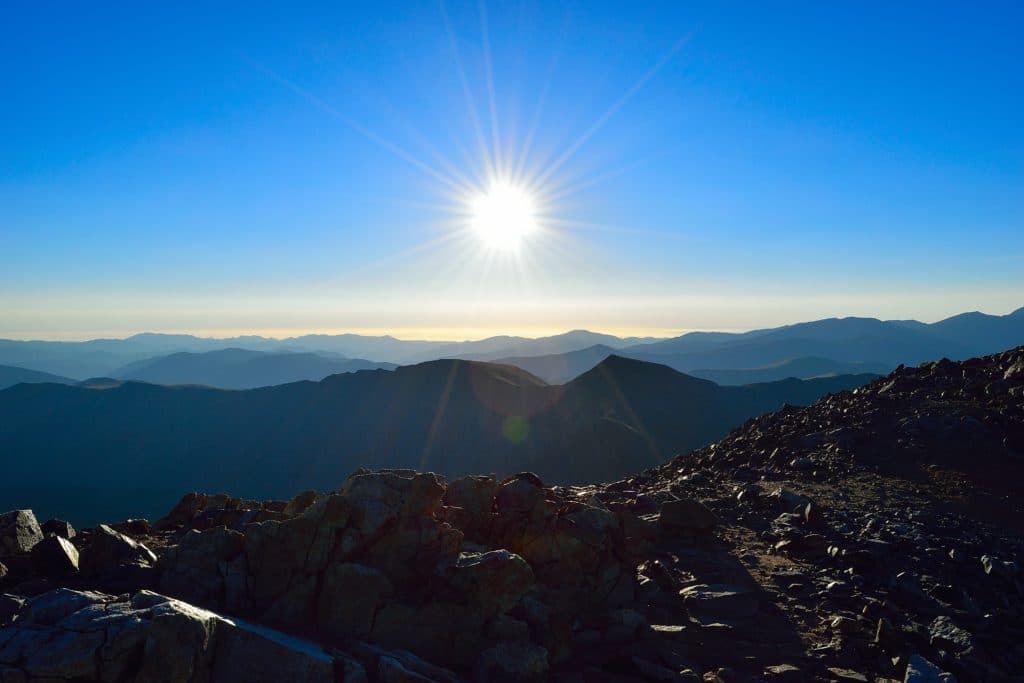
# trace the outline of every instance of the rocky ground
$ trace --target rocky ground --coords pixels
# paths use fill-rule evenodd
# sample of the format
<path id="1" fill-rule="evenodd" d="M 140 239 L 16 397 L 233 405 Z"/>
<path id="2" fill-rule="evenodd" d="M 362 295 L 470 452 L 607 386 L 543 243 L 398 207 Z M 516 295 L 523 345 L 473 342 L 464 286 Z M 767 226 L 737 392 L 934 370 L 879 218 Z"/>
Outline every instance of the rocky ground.
<path id="1" fill-rule="evenodd" d="M 223 495 L 189 494 L 160 521 L 134 520 L 77 532 L 59 519 L 40 524 L 28 510 L 0 517 L 0 683 L 31 681 L 545 681 L 1024 681 L 1024 497 L 1024 348 L 987 358 L 903 368 L 869 386 L 753 420 L 718 443 L 622 481 L 583 487 L 548 487 L 526 472 L 503 481 L 483 476 L 447 481 L 433 474 L 404 471 L 356 472 L 331 493 L 302 492 L 291 501 L 246 501 Z"/>

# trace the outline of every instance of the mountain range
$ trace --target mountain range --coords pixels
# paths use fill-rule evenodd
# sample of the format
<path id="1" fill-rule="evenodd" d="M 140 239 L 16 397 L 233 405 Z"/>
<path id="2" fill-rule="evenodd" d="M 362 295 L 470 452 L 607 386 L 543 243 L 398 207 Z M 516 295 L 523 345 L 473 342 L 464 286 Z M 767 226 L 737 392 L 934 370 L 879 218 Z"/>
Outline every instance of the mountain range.
<path id="1" fill-rule="evenodd" d="M 372 369 L 394 369 L 396 365 L 308 352 L 265 352 L 240 349 L 225 349 L 201 353 L 183 352 L 137 361 L 111 373 L 113 378 L 169 385 L 192 384 L 231 389 L 244 389 L 283 384 L 304 380 L 318 381 L 330 375 Z"/>
<path id="2" fill-rule="evenodd" d="M 9 507 L 31 497 L 35 506 L 71 517 L 156 512 L 183 490 L 200 487 L 239 491 L 254 497 L 270 497 L 340 479 L 357 467 L 412 467 L 445 473 L 534 471 L 555 482 L 605 480 L 664 462 L 669 456 L 712 442 L 749 418 L 791 404 L 809 404 L 824 394 L 861 385 L 874 377 L 863 375 L 727 387 L 679 373 L 667 367 L 612 355 L 564 386 L 551 385 L 519 368 L 476 361 L 438 360 L 388 371 L 380 369 L 333 375 L 319 382 L 301 382 L 250 390 L 230 391 L 201 387 L 106 381 L 88 385 L 20 384 L 0 392 L 0 462 L 7 482 L 18 482 L 15 489 L 0 490 Z"/>
<path id="3" fill-rule="evenodd" d="M 833 318 L 741 333 L 695 332 L 669 339 L 623 338 L 582 330 L 536 339 L 507 336 L 460 342 L 400 340 L 390 336 L 314 335 L 277 339 L 254 336 L 214 339 L 185 335 L 141 334 L 126 338 L 69 342 L 0 340 L 0 363 L 79 380 L 98 376 L 130 378 L 176 384 L 193 382 L 228 388 L 323 377 L 358 365 L 335 365 L 340 359 L 362 359 L 386 367 L 446 358 L 500 362 L 519 366 L 551 383 L 564 383 L 593 367 L 611 353 L 667 365 L 677 370 L 726 384 L 746 384 L 793 376 L 801 378 L 864 372 L 886 372 L 903 363 L 908 365 L 945 357 L 955 360 L 992 353 L 1024 343 L 1024 308 L 1003 316 L 967 312 L 932 324 L 909 320 L 880 320 L 872 318 Z M 205 354 L 229 349 L 255 351 L 282 357 L 252 362 L 256 365 L 279 366 L 264 378 L 220 380 L 238 370 L 233 354 L 211 355 L 202 359 L 177 357 L 159 364 L 163 369 L 148 376 L 136 375 L 148 360 L 178 354 Z M 314 354 L 322 358 L 303 357 L 283 358 L 283 354 Z"/>
<path id="4" fill-rule="evenodd" d="M 72 379 L 51 374 L 14 366 L 0 365 L 0 390 L 21 383 L 48 383 L 69 384 L 76 382 Z"/>

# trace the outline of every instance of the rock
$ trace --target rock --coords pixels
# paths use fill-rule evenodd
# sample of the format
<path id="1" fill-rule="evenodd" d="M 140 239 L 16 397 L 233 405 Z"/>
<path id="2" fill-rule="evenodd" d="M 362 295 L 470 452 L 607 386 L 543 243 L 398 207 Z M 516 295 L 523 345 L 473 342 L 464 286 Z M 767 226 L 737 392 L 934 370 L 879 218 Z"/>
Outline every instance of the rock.
<path id="1" fill-rule="evenodd" d="M 37 572 L 44 576 L 57 578 L 70 575 L 78 571 L 79 567 L 79 553 L 75 546 L 63 537 L 54 535 L 45 538 L 34 546 L 31 552 L 33 566 Z"/>
<path id="2" fill-rule="evenodd" d="M 307 490 L 293 497 L 286 505 L 282 511 L 285 517 L 293 517 L 303 513 L 317 500 L 318 494 L 316 490 Z"/>
<path id="3" fill-rule="evenodd" d="M 544 500 L 543 482 L 533 473 L 525 472 L 517 474 L 502 481 L 495 495 L 495 507 L 498 514 L 503 515 L 530 515 L 539 501 Z"/>
<path id="4" fill-rule="evenodd" d="M 0 627 L 6 626 L 14 615 L 21 609 L 24 604 L 25 600 L 18 596 L 7 594 L 0 594 Z"/>
<path id="5" fill-rule="evenodd" d="M 152 533 L 152 526 L 148 519 L 141 518 L 132 518 L 110 526 L 120 532 L 127 535 L 142 536 L 148 535 Z"/>
<path id="6" fill-rule="evenodd" d="M 10 511 L 0 515 L 0 559 L 26 554 L 43 538 L 43 533 L 32 511 L 26 509 Z"/>
<path id="7" fill-rule="evenodd" d="M 775 506 L 789 512 L 802 512 L 808 505 L 814 503 L 811 499 L 807 497 L 793 492 L 787 489 L 781 487 L 774 490 L 769 497 Z"/>
<path id="8" fill-rule="evenodd" d="M 448 484 L 444 497 L 444 504 L 448 506 L 447 519 L 454 526 L 462 531 L 467 539 L 476 542 L 483 542 L 489 534 L 493 518 L 493 514 L 498 485 L 494 477 L 468 476 L 453 481 Z"/>
<path id="9" fill-rule="evenodd" d="M 764 678 L 769 681 L 781 683 L 802 683 L 805 679 L 803 672 L 798 667 L 788 664 L 782 664 L 765 667 L 764 672 Z"/>
<path id="10" fill-rule="evenodd" d="M 183 496 L 167 515 L 160 519 L 154 524 L 154 528 L 159 531 L 178 527 L 190 524 L 196 515 L 205 508 L 209 497 L 203 493 L 192 492 Z"/>
<path id="11" fill-rule="evenodd" d="M 961 652 L 974 647 L 974 637 L 967 631 L 957 626 L 948 616 L 943 615 L 935 618 L 928 627 L 932 645 L 936 648 Z"/>
<path id="12" fill-rule="evenodd" d="M 69 522 L 58 519 L 50 519 L 42 524 L 41 529 L 44 535 L 55 535 L 69 540 L 75 537 L 76 533 L 75 529 Z"/>
<path id="13" fill-rule="evenodd" d="M 245 538 L 243 534 L 223 527 L 217 527 L 206 531 L 189 530 L 180 540 L 177 545 L 165 551 L 159 562 L 160 575 L 159 590 L 165 594 L 196 604 L 216 609 L 231 608 L 234 612 L 244 608 L 246 601 L 245 575 L 247 571 L 243 551 Z"/>
<path id="14" fill-rule="evenodd" d="M 389 656 L 381 656 L 378 662 L 377 675 L 376 680 L 380 683 L 434 683 L 432 679 L 407 668 L 398 660 Z"/>
<path id="15" fill-rule="evenodd" d="M 909 657 L 903 683 L 955 683 L 955 678 L 951 674 L 945 673 L 925 658 L 915 654 Z"/>
<path id="16" fill-rule="evenodd" d="M 402 669 L 395 669 L 391 672 L 397 674 L 404 670 L 416 674 L 436 683 L 461 683 L 461 679 L 449 670 L 432 664 L 408 652 L 400 650 L 388 650 L 378 645 L 364 641 L 353 641 L 349 645 L 352 655 L 364 664 L 366 669 L 377 671 L 379 676 L 380 660 L 387 659 L 392 660 L 400 665 Z"/>
<path id="17" fill-rule="evenodd" d="M 699 584 L 682 589 L 679 593 L 688 609 L 700 615 L 710 616 L 719 619 L 749 618 L 755 615 L 758 609 L 759 603 L 757 595 L 752 591 L 738 586 L 725 584 Z"/>
<path id="18" fill-rule="evenodd" d="M 452 573 L 452 582 L 471 602 L 478 606 L 485 617 L 491 617 L 499 613 L 509 611 L 529 589 L 533 587 L 535 581 L 533 571 L 523 558 L 506 550 L 496 550 L 485 553 L 464 553 L 460 555 Z"/>
<path id="19" fill-rule="evenodd" d="M 663 503 L 660 509 L 659 523 L 668 530 L 684 530 L 703 533 L 713 530 L 719 521 L 714 513 L 698 501 L 690 499 L 681 499 Z"/>
<path id="20" fill-rule="evenodd" d="M 387 577 L 376 569 L 353 563 L 331 564 L 325 572 L 321 591 L 317 603 L 317 623 L 326 633 L 340 637 L 364 637 L 371 633 L 374 619 L 385 598 L 391 595 L 394 589 Z"/>
<path id="21" fill-rule="evenodd" d="M 93 574 L 101 574 L 123 566 L 152 567 L 156 562 L 156 555 L 144 545 L 102 523 L 94 531 L 90 538 L 89 544 L 81 553 L 81 571 Z"/>
<path id="22" fill-rule="evenodd" d="M 548 670 L 548 653 L 546 649 L 527 643 L 502 643 L 481 653 L 477 666 L 475 680 L 481 683 L 528 683 L 546 681 Z"/>
<path id="23" fill-rule="evenodd" d="M 995 577 L 1006 579 L 1011 579 L 1015 577 L 1019 570 L 1015 562 L 1005 561 L 990 555 L 984 555 L 980 558 L 985 574 Z"/>
<path id="24" fill-rule="evenodd" d="M 215 614 L 154 593 L 142 592 L 128 600 L 107 595 L 61 589 L 35 597 L 21 608 L 18 619 L 0 631 L 0 665 L 16 666 L 34 680 L 101 680 L 124 680 L 153 681 L 216 680 L 334 682 L 335 659 L 312 643 L 236 619 L 229 620 Z"/>

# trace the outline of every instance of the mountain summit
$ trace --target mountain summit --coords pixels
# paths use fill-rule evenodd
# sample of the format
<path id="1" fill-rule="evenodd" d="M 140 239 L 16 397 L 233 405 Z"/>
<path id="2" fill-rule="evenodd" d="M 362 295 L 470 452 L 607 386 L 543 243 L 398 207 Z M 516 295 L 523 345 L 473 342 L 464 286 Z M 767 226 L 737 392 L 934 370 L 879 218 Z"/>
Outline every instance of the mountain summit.
<path id="1" fill-rule="evenodd" d="M 360 471 L 287 500 L 254 500 L 189 492 L 154 524 L 138 519 L 79 531 L 59 519 L 40 524 L 30 509 L 0 514 L 0 588 L 0 674 L 7 680 L 272 680 L 450 683 L 465 681 L 715 681 L 1014 681 L 1024 665 L 1018 639 L 1024 588 L 1020 478 L 1024 473 L 1024 348 L 959 364 L 945 360 L 898 370 L 867 385 L 749 420 L 722 440 L 612 483 L 548 487 L 535 473 L 449 478 L 409 470 Z M 497 405 L 512 406 L 553 388 L 517 368 L 467 361 L 437 361 L 392 372 L 371 371 L 307 386 L 378 380 L 432 386 L 439 378 L 453 397 L 472 387 Z M 627 396 L 654 378 L 671 393 L 686 388 L 707 399 L 723 388 L 655 365 L 613 355 L 563 389 L 608 407 L 602 387 L 615 386 Z"/>

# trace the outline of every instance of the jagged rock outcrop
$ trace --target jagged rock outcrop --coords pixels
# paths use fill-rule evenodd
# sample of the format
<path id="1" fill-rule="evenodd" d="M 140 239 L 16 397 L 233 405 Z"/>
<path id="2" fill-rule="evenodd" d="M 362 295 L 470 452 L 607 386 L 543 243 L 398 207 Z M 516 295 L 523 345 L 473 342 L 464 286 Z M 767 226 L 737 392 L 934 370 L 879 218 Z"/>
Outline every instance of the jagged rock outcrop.
<path id="1" fill-rule="evenodd" d="M 460 671 L 501 669 L 502 654 L 532 643 L 531 667 L 562 661 L 568 656 L 564 633 L 576 611 L 608 609 L 631 598 L 636 579 L 624 556 L 617 518 L 610 511 L 581 503 L 544 487 L 533 475 L 519 475 L 504 482 L 475 478 L 448 483 L 438 476 L 407 471 L 354 473 L 337 491 L 288 505 L 300 513 L 283 519 L 249 523 L 239 532 L 224 526 L 189 531 L 160 558 L 160 590 L 190 601 L 291 629 L 308 630 L 313 624 L 318 637 L 340 643 L 351 638 L 365 638 L 439 661 Z M 188 510 L 205 522 L 214 508 L 194 504 L 190 495 L 175 510 Z M 470 541 L 451 521 L 464 521 L 476 541 Z M 170 518 L 188 519 L 176 511 Z M 237 511 L 225 506 L 224 515 Z"/>

